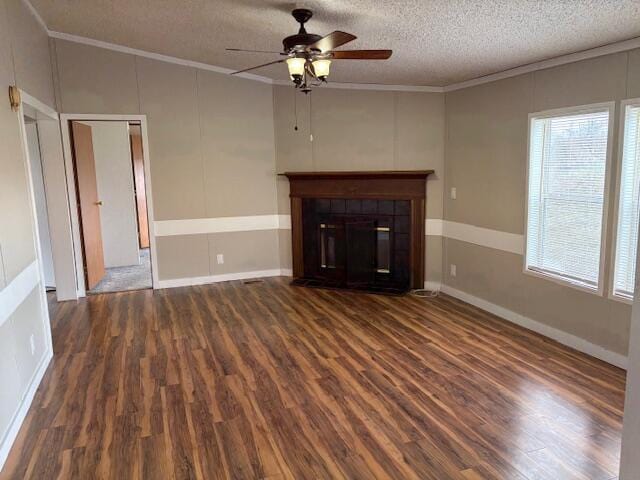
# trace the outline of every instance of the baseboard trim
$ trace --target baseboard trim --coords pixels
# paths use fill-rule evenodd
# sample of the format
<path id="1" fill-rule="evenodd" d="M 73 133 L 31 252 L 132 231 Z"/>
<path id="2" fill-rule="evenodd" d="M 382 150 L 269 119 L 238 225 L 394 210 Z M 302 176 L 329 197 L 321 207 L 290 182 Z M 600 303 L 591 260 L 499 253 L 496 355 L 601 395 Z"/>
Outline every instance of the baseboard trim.
<path id="1" fill-rule="evenodd" d="M 513 323 L 540 334 L 581 352 L 615 366 L 626 370 L 628 362 L 627 357 L 589 342 L 584 339 L 547 325 L 480 298 L 446 285 L 442 285 L 441 290 L 442 292 L 502 318 Z"/>
<path id="2" fill-rule="evenodd" d="M 442 286 L 441 282 L 433 281 L 425 281 L 424 284 L 424 288 L 425 290 L 434 291 L 440 291 Z"/>
<path id="3" fill-rule="evenodd" d="M 279 276 L 291 276 L 292 272 L 288 269 L 271 269 L 273 270 L 251 271 L 216 275 L 160 280 L 155 288 L 160 289 L 202 285 L 211 283 L 215 283 L 227 281 L 252 279 L 257 278 L 263 278 Z"/>
<path id="4" fill-rule="evenodd" d="M 2 470 L 15 440 L 30 408 L 36 392 L 39 386 L 53 356 L 53 352 L 49 349 L 45 353 L 38 367 L 32 377 L 28 388 L 18 408 L 14 414 L 8 428 L 0 445 L 0 471 Z"/>

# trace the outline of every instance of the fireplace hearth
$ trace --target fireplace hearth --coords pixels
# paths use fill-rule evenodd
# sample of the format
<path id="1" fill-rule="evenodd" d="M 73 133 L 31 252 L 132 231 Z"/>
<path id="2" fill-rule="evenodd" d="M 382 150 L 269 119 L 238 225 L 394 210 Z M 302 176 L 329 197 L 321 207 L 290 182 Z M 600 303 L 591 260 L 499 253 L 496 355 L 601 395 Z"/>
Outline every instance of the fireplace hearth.
<path id="1" fill-rule="evenodd" d="M 424 281 L 424 230 L 426 178 L 432 171 L 416 171 L 394 172 L 313 172 L 285 173 L 291 184 L 292 243 L 294 284 L 300 285 L 359 290 L 377 293 L 400 294 L 414 288 L 422 288 Z"/>

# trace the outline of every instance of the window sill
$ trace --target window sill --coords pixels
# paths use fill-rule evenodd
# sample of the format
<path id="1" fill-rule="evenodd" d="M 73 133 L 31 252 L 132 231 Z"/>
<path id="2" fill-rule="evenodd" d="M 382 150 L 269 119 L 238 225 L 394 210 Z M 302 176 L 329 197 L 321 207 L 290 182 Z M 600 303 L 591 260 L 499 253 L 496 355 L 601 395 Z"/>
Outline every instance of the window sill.
<path id="1" fill-rule="evenodd" d="M 559 285 L 575 289 L 587 293 L 593 294 L 599 296 L 603 296 L 603 292 L 601 287 L 591 287 L 577 282 L 573 282 L 559 276 L 554 275 L 550 273 L 545 273 L 537 270 L 533 270 L 525 267 L 523 273 L 534 277 L 550 281 Z"/>
<path id="2" fill-rule="evenodd" d="M 629 305 L 633 305 L 633 298 L 631 297 L 620 295 L 614 293 L 610 293 L 608 296 L 609 299 L 612 300 Z"/>

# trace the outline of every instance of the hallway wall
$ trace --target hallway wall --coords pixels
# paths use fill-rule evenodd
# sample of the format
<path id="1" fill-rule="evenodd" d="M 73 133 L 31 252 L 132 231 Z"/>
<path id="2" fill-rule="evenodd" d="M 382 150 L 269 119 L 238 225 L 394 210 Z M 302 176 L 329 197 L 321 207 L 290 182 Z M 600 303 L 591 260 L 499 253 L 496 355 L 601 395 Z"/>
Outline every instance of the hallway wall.
<path id="1" fill-rule="evenodd" d="M 41 302 L 41 286 L 36 257 L 35 230 L 27 173 L 26 159 L 21 136 L 19 114 L 11 110 L 6 94 L 9 86 L 14 84 L 51 107 L 55 104 L 47 34 L 20 0 L 0 0 L 0 90 L 4 92 L 0 106 L 0 383 L 0 463 L 1 467 L 52 354 L 48 321 L 48 315 Z"/>
<path id="2" fill-rule="evenodd" d="M 207 70 L 164 62 L 148 58 L 55 39 L 51 42 L 57 72 L 58 107 L 64 113 L 125 114 L 145 114 L 147 118 L 153 201 L 159 276 L 162 286 L 203 282 L 251 272 L 280 274 L 277 225 L 237 231 L 227 226 L 237 217 L 277 218 L 275 173 L 272 86 Z M 218 262 L 217 255 L 224 255 L 223 263 Z"/>

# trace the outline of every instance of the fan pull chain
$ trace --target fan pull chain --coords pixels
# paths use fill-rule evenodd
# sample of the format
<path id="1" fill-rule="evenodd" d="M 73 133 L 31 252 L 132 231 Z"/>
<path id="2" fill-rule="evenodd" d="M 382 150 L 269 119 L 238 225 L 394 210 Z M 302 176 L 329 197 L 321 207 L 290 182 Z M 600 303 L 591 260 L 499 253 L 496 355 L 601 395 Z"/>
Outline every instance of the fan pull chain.
<path id="1" fill-rule="evenodd" d="M 310 138 L 310 142 L 313 142 L 313 133 L 312 114 L 312 95 L 308 95 L 309 99 L 309 124 Z"/>
<path id="2" fill-rule="evenodd" d="M 294 100 L 294 112 L 295 122 L 294 131 L 298 131 L 298 126 L 297 107 L 297 92 L 294 88 L 293 92 Z"/>

